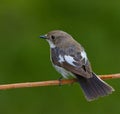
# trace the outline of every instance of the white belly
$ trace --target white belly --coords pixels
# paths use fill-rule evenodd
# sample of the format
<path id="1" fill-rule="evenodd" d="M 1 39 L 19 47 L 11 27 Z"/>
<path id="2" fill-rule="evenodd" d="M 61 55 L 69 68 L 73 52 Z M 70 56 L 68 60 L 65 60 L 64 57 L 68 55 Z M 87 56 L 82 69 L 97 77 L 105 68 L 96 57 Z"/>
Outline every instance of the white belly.
<path id="1" fill-rule="evenodd" d="M 70 72 L 61 67 L 54 65 L 53 65 L 58 72 L 65 78 L 69 78 L 67 77 L 72 76 L 74 77 L 74 75 Z"/>

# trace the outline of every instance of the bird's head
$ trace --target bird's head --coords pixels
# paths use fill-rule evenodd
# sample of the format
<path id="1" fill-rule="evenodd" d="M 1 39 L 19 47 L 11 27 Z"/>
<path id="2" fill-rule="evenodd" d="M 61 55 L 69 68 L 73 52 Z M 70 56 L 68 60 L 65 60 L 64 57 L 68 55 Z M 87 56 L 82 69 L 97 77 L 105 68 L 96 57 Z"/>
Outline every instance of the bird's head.
<path id="1" fill-rule="evenodd" d="M 49 32 L 45 35 L 40 36 L 40 38 L 46 39 L 48 42 L 51 48 L 56 48 L 54 47 L 62 45 L 63 47 L 64 44 L 67 45 L 65 44 L 67 40 L 67 42 L 71 42 L 73 38 L 72 37 L 72 36 L 65 32 L 60 30 L 53 30 L 55 31 L 51 31 Z"/>

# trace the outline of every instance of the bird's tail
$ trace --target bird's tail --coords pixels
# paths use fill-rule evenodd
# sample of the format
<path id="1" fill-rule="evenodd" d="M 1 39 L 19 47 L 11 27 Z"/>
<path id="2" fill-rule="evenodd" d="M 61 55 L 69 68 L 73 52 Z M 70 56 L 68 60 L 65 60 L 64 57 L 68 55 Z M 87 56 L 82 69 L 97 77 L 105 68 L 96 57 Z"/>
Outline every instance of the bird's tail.
<path id="1" fill-rule="evenodd" d="M 87 100 L 90 101 L 97 99 L 99 97 L 105 96 L 112 93 L 113 90 L 114 92 L 114 89 L 109 85 L 98 77 L 97 75 L 93 73 L 93 77 L 91 78 L 89 78 L 87 79 L 78 75 L 75 76 L 77 77 L 79 84 L 80 82 L 80 85 L 84 93 Z"/>

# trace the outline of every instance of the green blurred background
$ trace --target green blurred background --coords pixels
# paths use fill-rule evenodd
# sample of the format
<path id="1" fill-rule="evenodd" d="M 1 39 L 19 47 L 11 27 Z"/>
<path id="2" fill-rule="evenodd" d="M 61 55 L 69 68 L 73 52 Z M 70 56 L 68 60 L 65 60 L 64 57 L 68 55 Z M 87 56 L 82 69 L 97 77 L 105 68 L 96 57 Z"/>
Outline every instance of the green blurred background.
<path id="1" fill-rule="evenodd" d="M 113 0 L 109 1 L 105 0 L 98 1 L 92 0 L 51 0 L 10 0 L 1 0 L 0 3 L 0 84 L 12 83 L 21 82 L 38 81 L 58 79 L 60 75 L 55 71 L 50 62 L 49 55 L 49 46 L 45 41 L 38 38 L 39 34 L 44 34 L 51 30 L 58 29 L 63 30 L 69 33 L 79 42 L 84 46 L 87 52 L 89 58 L 92 64 L 93 70 L 98 74 L 103 74 L 116 73 L 120 72 L 120 9 L 120 0 Z M 117 90 L 111 95 L 107 97 L 101 98 L 95 101 L 91 102 L 87 102 L 84 97 L 78 84 L 69 85 L 65 85 L 61 87 L 57 86 L 42 87 L 32 88 L 14 89 L 12 90 L 0 91 L 0 114 L 91 114 L 120 114 L 120 79 L 105 80 Z"/>

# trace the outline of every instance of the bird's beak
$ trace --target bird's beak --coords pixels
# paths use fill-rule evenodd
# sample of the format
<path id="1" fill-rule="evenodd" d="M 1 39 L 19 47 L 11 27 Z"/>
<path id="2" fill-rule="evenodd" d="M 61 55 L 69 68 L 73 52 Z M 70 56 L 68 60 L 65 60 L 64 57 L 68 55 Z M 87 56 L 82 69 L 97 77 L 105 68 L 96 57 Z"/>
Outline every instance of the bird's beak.
<path id="1" fill-rule="evenodd" d="M 39 37 L 43 39 L 47 39 L 47 35 L 43 35 L 39 36 Z"/>

